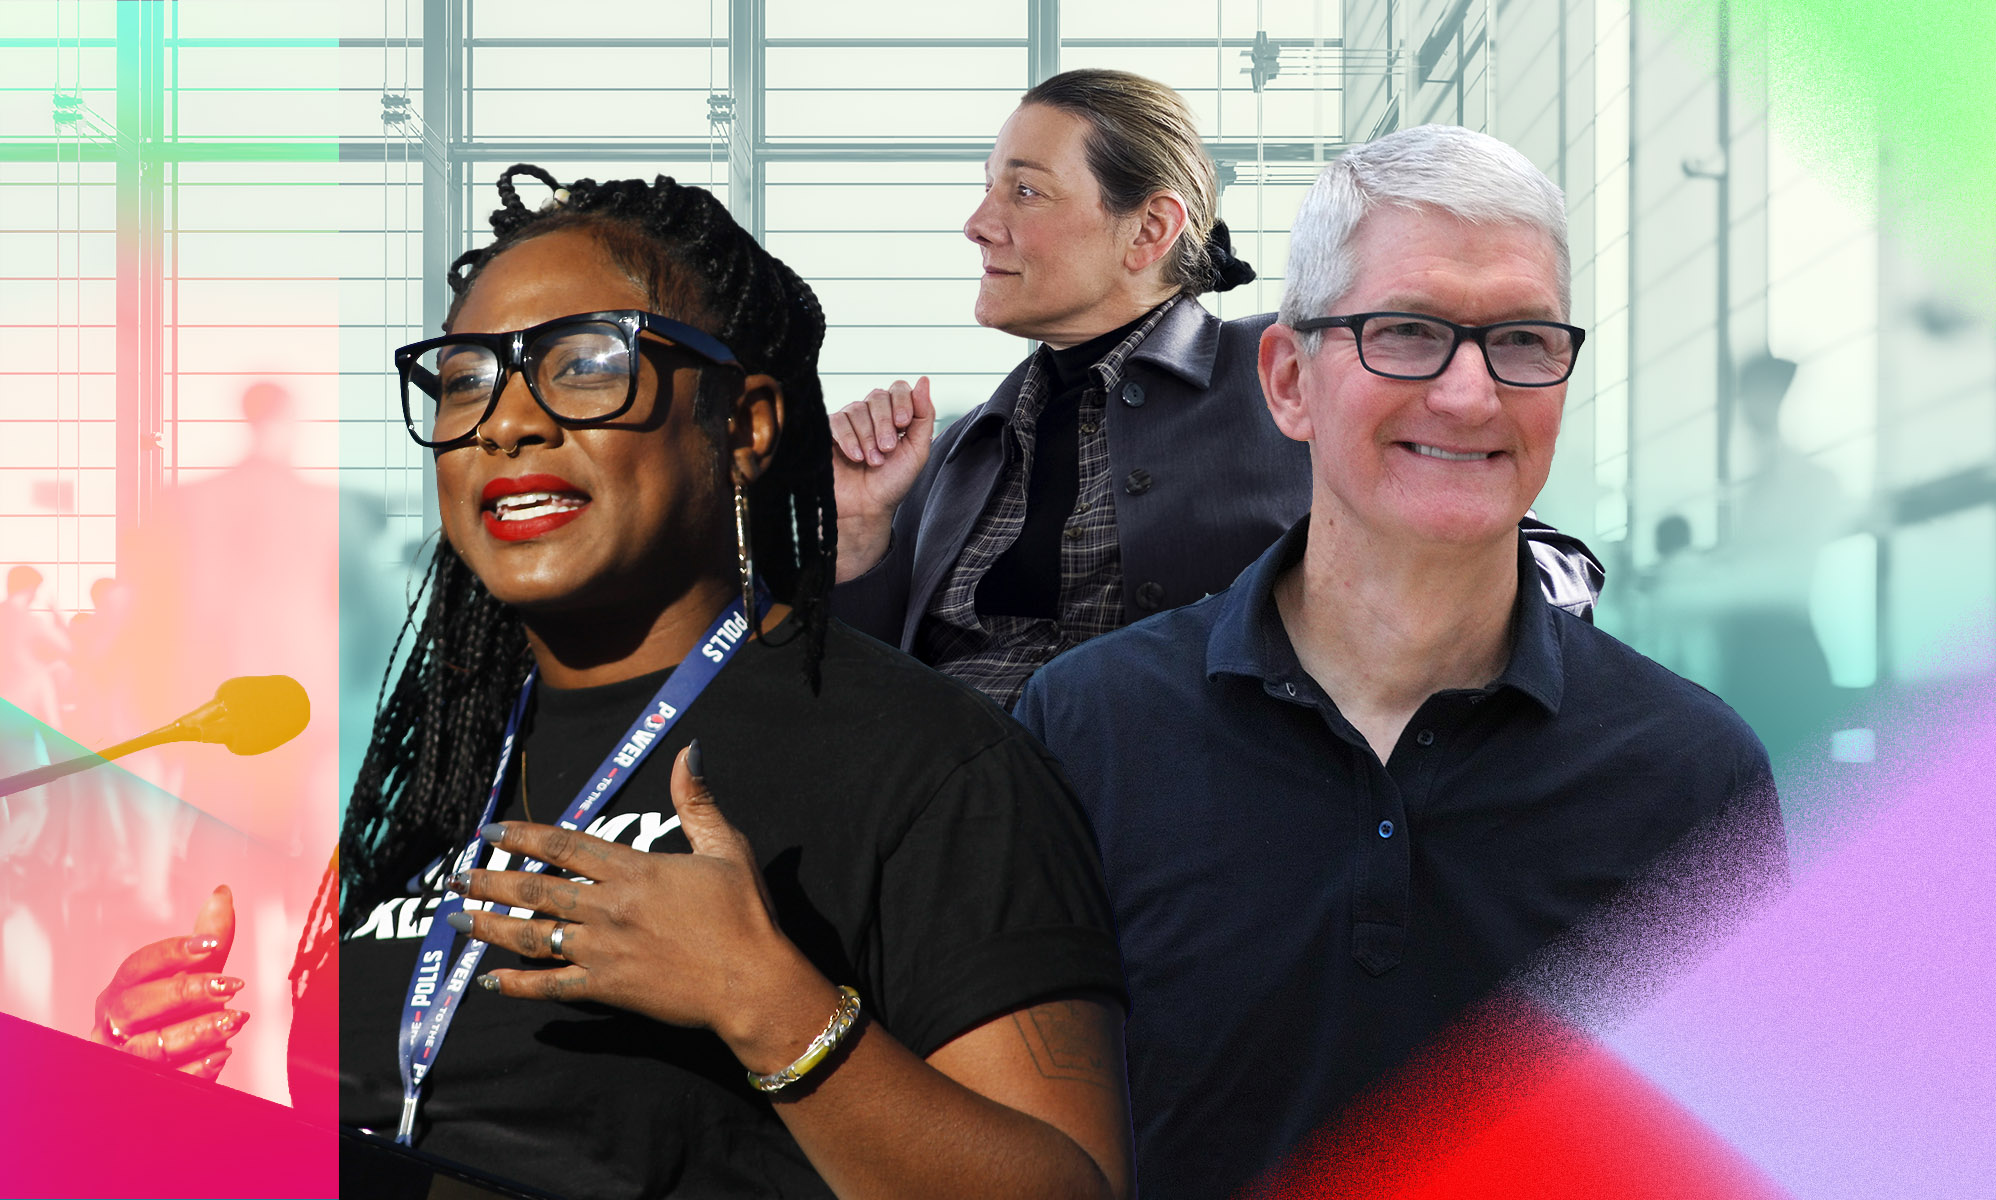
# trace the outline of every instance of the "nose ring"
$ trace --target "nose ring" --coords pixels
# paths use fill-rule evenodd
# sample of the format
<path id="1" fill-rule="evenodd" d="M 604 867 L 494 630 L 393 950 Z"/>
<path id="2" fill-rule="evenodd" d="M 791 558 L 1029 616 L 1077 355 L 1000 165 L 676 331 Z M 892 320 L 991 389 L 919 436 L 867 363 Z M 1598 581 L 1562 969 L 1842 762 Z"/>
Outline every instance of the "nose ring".
<path id="1" fill-rule="evenodd" d="M 516 441 L 510 449 L 502 450 L 499 444 L 494 440 L 488 438 L 482 435 L 482 421 L 479 425 L 474 427 L 473 435 L 475 444 L 488 453 L 504 453 L 509 459 L 517 458 L 520 452 L 520 444 Z"/>

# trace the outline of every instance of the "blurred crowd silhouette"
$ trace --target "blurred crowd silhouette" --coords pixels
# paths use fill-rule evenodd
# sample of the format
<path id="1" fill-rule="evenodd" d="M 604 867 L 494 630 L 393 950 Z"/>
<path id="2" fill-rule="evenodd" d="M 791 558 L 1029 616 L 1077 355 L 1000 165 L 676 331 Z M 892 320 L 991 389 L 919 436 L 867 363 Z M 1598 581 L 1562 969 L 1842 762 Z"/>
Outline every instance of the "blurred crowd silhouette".
<path id="1" fill-rule="evenodd" d="M 292 465 L 292 447 L 303 428 L 286 389 L 268 382 L 251 385 L 241 399 L 249 448 L 235 466 L 165 492 L 122 555 L 117 575 L 90 584 L 90 607 L 62 620 L 41 570 L 23 564 L 8 572 L 0 635 L 0 777 L 85 754 L 165 724 L 207 700 L 221 681 L 239 675 L 289 674 L 303 684 L 315 708 L 309 728 L 292 742 L 257 757 L 236 757 L 220 746 L 190 743 L 160 747 L 0 799 L 0 1011 L 74 1034 L 89 1029 L 96 995 L 125 954 L 148 942 L 184 933 L 217 880 L 235 890 L 238 929 L 227 972 L 250 981 L 239 1006 L 253 1014 L 222 1082 L 283 1102 L 289 971 L 296 940 L 336 832 L 342 775 L 341 742 L 365 746 L 373 697 L 405 605 L 394 572 L 382 569 L 388 526 L 380 501 L 312 483 Z"/>

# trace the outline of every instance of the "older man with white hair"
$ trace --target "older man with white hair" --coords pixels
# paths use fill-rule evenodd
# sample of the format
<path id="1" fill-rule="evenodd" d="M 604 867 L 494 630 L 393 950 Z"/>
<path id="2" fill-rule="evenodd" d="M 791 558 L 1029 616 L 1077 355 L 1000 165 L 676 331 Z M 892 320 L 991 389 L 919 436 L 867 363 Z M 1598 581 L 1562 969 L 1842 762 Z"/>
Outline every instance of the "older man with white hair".
<path id="1" fill-rule="evenodd" d="M 1275 425 L 1310 448 L 1312 510 L 1224 593 L 1096 640 L 1053 662 L 1030 682 L 1016 713 L 1064 762 L 1099 837 L 1132 1000 L 1127 1031 L 1139 1184 L 1146 1198 L 1227 1195 L 1268 1169 L 1456 1015 L 1671 852 L 1693 890 L 1784 871 L 1780 818 L 1764 749 L 1730 708 L 1543 598 L 1517 524 L 1546 481 L 1582 330 L 1572 326 L 1563 198 L 1514 148 L 1460 127 L 1423 126 L 1354 149 L 1325 170 L 1298 213 L 1281 316 L 1260 338 L 1259 375 Z"/>

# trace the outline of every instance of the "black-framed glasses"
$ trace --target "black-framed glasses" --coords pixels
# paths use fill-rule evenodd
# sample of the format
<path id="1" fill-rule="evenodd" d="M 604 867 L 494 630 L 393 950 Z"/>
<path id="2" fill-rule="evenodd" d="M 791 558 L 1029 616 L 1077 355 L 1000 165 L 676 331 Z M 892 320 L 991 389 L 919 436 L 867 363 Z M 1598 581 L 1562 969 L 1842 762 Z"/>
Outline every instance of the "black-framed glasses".
<path id="1" fill-rule="evenodd" d="M 1348 328 L 1354 335 L 1361 365 L 1372 374 L 1399 380 L 1428 380 L 1442 375 L 1465 340 L 1477 343 L 1490 374 L 1499 383 L 1519 387 L 1549 387 L 1569 379 L 1586 330 L 1563 323 L 1544 321 L 1510 321 L 1481 326 L 1465 326 L 1425 314 L 1402 312 L 1370 312 L 1306 319 L 1291 326 L 1299 334 L 1330 328 Z"/>
<path id="2" fill-rule="evenodd" d="M 395 351 L 405 423 L 414 441 L 426 447 L 448 446 L 468 439 L 493 412 L 512 372 L 523 373 L 534 400 L 553 418 L 569 426 L 597 425 L 626 414 L 636 397 L 640 364 L 639 334 L 646 331 L 715 365 L 741 366 L 731 351 L 715 338 L 687 324 L 640 310 L 616 310 L 573 315 L 512 332 L 453 334 L 408 345 Z"/>

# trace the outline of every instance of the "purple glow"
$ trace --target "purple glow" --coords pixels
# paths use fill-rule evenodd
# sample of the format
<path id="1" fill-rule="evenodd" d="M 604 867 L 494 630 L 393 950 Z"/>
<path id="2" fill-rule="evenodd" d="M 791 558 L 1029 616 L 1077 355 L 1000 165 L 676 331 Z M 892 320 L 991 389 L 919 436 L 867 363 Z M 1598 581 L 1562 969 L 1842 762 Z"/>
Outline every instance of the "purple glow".
<path id="1" fill-rule="evenodd" d="M 1850 775 L 1843 810 L 1876 814 L 1851 830 L 1848 840 L 1814 859 L 1786 897 L 1606 1040 L 1612 1047 L 1800 1198 L 1996 1196 L 1996 714 L 1986 702 L 1978 713 L 1958 715 L 1918 771 Z"/>

